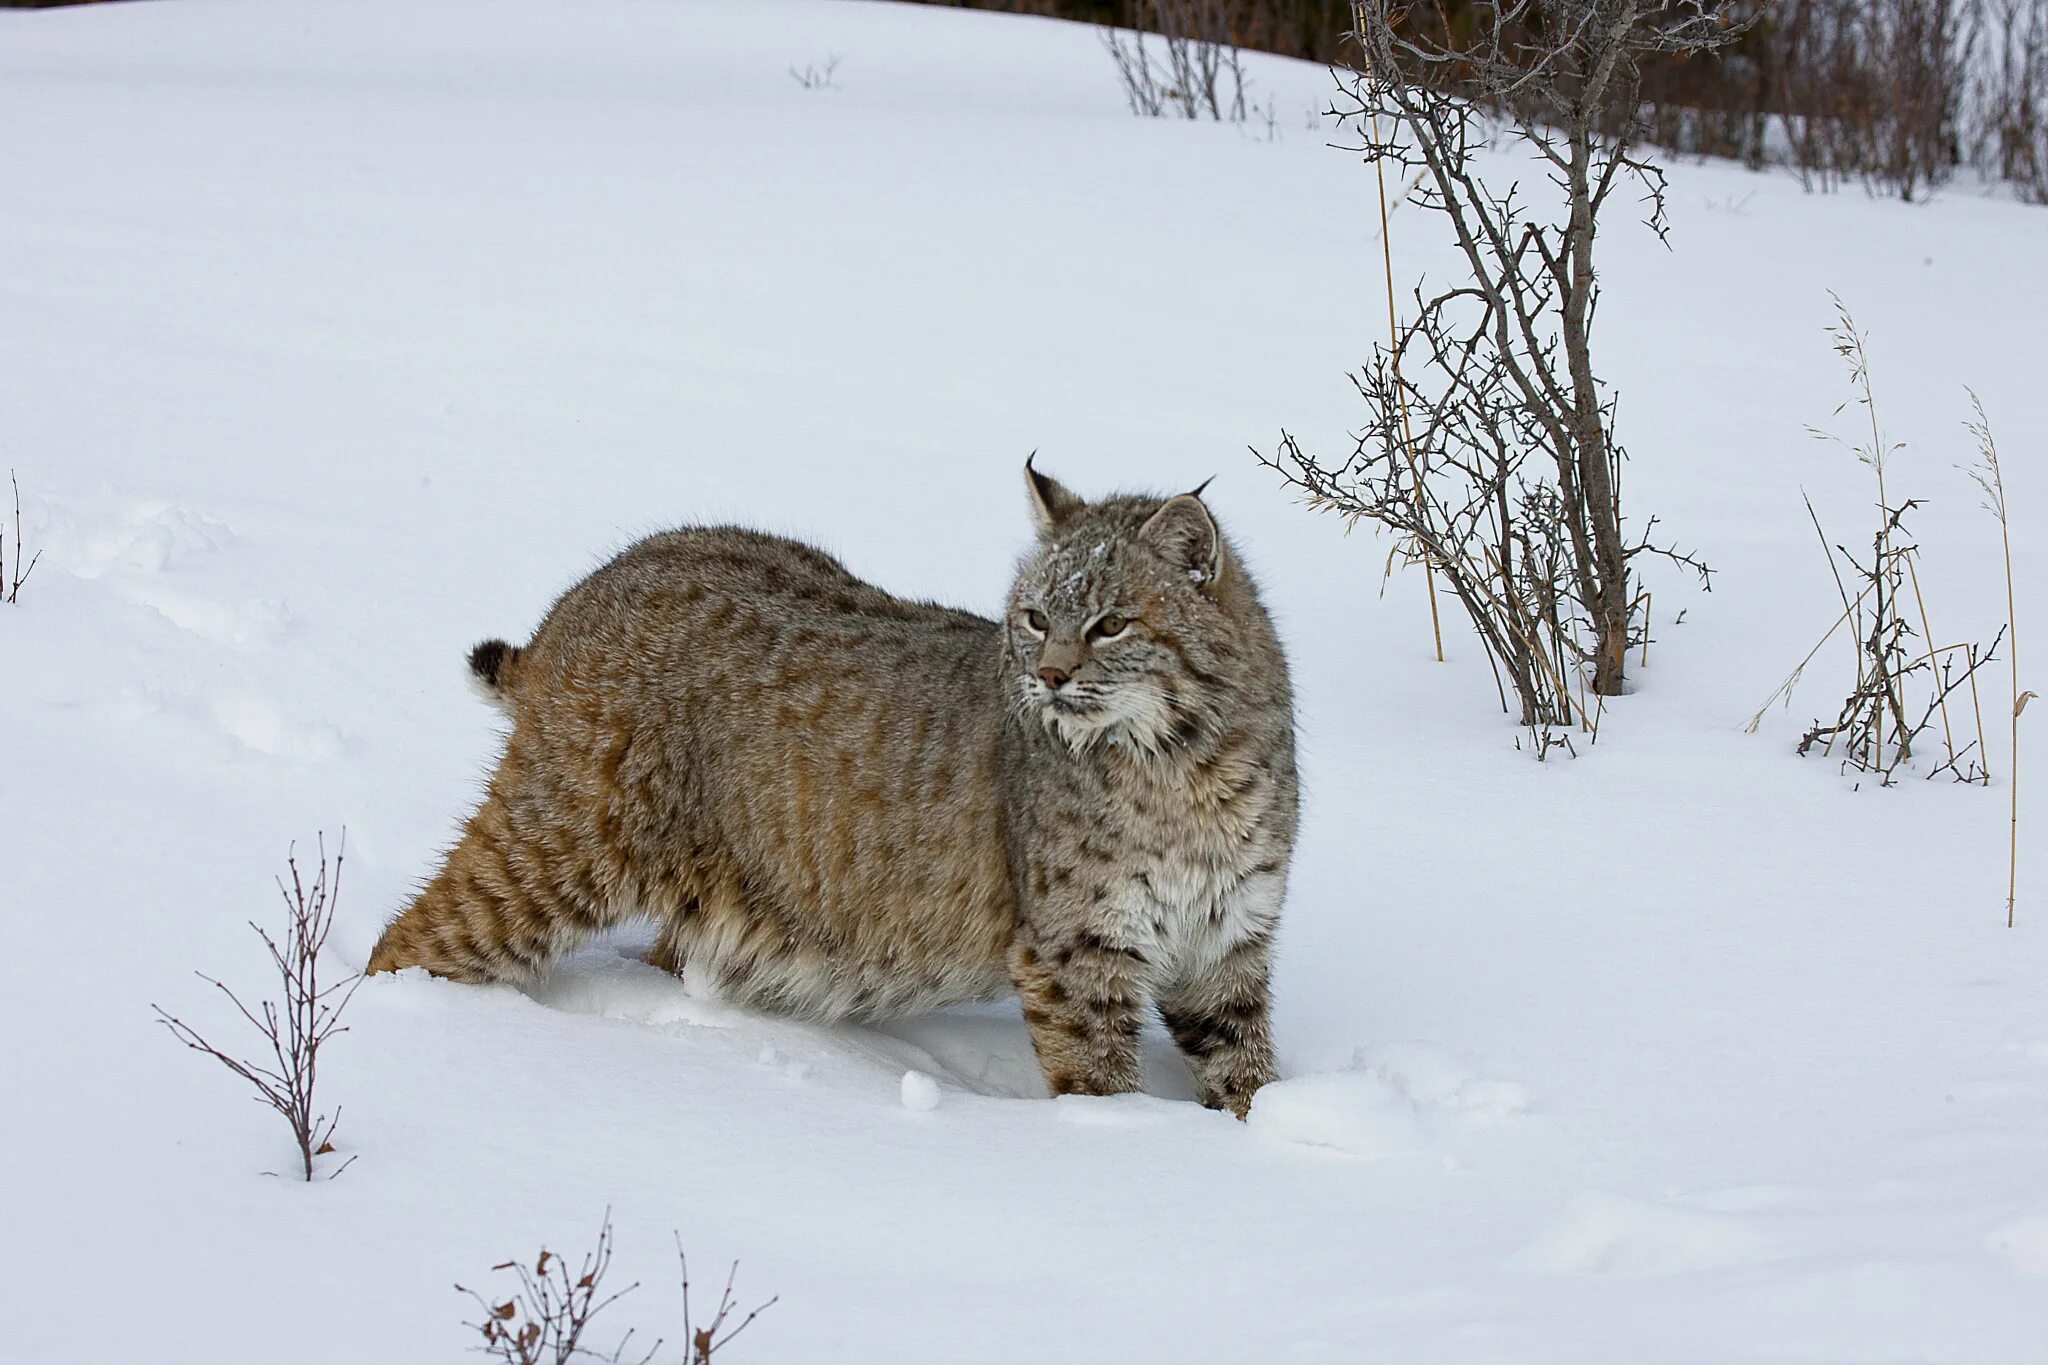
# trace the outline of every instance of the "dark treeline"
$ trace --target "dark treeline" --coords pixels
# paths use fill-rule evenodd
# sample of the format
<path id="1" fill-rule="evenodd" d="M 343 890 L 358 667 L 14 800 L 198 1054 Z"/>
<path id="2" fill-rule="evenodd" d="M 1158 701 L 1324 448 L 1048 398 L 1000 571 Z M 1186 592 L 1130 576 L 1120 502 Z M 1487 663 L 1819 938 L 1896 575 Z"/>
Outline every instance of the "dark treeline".
<path id="1" fill-rule="evenodd" d="M 1753 166 L 1787 164 L 1814 190 L 1859 182 L 1875 192 L 1917 199 L 1967 166 L 2009 183 L 2020 196 L 2048 203 L 2048 0 L 1756 0 L 1747 29 L 1733 42 L 1711 53 L 1673 57 L 1644 70 L 1637 116 L 1646 124 L 1650 141 L 1672 152 L 1735 158 Z M 925 0 L 930 3 L 1035 14 L 1143 30 L 1177 29 L 1233 46 L 1329 63 L 1348 60 L 1349 0 Z M 1420 0 L 1405 22 L 1450 37 L 1483 21 L 1493 7 L 1485 0 Z M 1532 16 L 1571 7 L 1560 1 L 1529 6 Z"/>

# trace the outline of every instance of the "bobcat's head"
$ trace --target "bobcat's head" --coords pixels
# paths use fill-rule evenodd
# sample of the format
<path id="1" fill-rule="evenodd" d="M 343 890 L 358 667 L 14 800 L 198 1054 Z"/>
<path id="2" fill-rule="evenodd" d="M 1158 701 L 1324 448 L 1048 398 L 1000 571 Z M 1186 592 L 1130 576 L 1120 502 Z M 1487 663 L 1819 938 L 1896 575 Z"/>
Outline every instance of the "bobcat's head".
<path id="1" fill-rule="evenodd" d="M 1100 743 L 1124 743 L 1153 756 L 1187 748 L 1212 730 L 1227 702 L 1228 679 L 1242 647 L 1230 550 L 1197 491 L 1169 498 L 1120 495 L 1088 503 L 1026 462 L 1026 476 L 1040 539 L 1022 563 L 1009 600 L 1005 628 L 1017 705 L 1078 751 Z"/>

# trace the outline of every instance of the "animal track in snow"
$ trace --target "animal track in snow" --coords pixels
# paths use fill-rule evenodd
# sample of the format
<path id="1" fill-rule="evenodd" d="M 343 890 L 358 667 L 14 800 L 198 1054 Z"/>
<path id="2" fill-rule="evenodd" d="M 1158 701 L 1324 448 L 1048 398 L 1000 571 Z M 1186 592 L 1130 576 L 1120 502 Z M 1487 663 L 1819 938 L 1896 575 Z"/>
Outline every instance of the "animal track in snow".
<path id="1" fill-rule="evenodd" d="M 1388 1081 L 1417 1106 L 1426 1106 L 1482 1125 L 1524 1113 L 1530 1104 L 1527 1090 L 1521 1083 L 1483 1078 L 1472 1066 L 1447 1049 L 1429 1042 L 1393 1041 L 1359 1047 L 1354 1057 L 1353 1068 Z"/>
<path id="2" fill-rule="evenodd" d="M 214 602 L 151 582 L 133 584 L 125 590 L 130 599 L 157 612 L 172 624 L 213 643 L 241 646 L 269 642 L 283 633 L 290 620 L 290 612 L 283 602 L 266 599 L 252 599 L 238 606 Z"/>
<path id="3" fill-rule="evenodd" d="M 547 976 L 524 989 L 527 995 L 549 1008 L 654 1027 L 689 1026 L 731 1028 L 743 1018 L 741 1011 L 690 993 L 682 979 L 645 961 L 645 951 L 652 939 L 652 927 L 638 927 L 600 938 L 563 958 Z"/>
<path id="4" fill-rule="evenodd" d="M 296 721 L 268 700 L 253 693 L 230 691 L 206 699 L 145 686 L 132 686 L 125 688 L 108 709 L 111 717 L 124 723 L 167 716 L 229 741 L 244 751 L 299 764 L 322 763 L 342 756 L 348 747 L 342 733 L 327 724 Z"/>
<path id="5" fill-rule="evenodd" d="M 1289 1078 L 1265 1087 L 1255 1098 L 1249 1120 L 1253 1129 L 1275 1138 L 1377 1159 L 1437 1151 L 1439 1136 L 1449 1131 L 1490 1125 L 1516 1116 L 1528 1108 L 1527 1090 L 1518 1083 L 1487 1079 L 1449 1050 L 1424 1042 L 1390 1042 L 1359 1047 L 1349 1070 Z"/>
<path id="6" fill-rule="evenodd" d="M 98 578 L 113 570 L 152 575 L 195 557 L 218 551 L 230 543 L 234 536 L 228 525 L 194 509 L 147 501 L 133 506 L 117 523 L 96 532 L 86 532 L 64 550 L 61 557 L 69 571 L 82 578 Z"/>
<path id="7" fill-rule="evenodd" d="M 1361 1158 L 1382 1159 L 1431 1151 L 1433 1143 L 1414 1102 L 1386 1079 L 1364 1072 L 1340 1072 L 1290 1078 L 1267 1085 L 1256 1094 L 1247 1120 L 1253 1131 L 1295 1143 L 1338 1150 Z"/>
<path id="8" fill-rule="evenodd" d="M 1723 1269 L 1776 1259 L 1778 1252 L 1769 1237 L 1749 1220 L 1738 1215 L 1631 1198 L 1601 1190 L 1588 1190 L 1574 1197 L 1509 1263 L 1511 1269 L 1557 1274 L 1656 1276 Z"/>
<path id="9" fill-rule="evenodd" d="M 339 731 L 325 724 L 294 721 L 268 700 L 249 693 L 229 693 L 213 698 L 208 705 L 213 720 L 229 737 L 251 751 L 300 763 L 322 762 L 341 757 L 347 747 Z"/>

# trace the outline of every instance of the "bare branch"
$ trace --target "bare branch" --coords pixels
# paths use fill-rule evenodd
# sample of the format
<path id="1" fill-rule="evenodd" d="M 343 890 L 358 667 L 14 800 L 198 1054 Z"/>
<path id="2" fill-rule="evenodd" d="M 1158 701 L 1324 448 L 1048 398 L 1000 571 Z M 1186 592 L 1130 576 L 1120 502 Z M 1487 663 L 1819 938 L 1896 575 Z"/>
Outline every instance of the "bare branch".
<path id="1" fill-rule="evenodd" d="M 298 1149 L 302 1179 L 312 1180 L 316 1157 L 329 1153 L 340 1110 L 324 1115 L 315 1106 L 320 1049 L 330 1038 L 344 1031 L 339 1021 L 362 978 L 356 974 L 339 983 L 321 984 L 318 963 L 333 925 L 345 853 L 345 831 L 330 868 L 321 835 L 319 870 L 310 885 L 301 878 L 294 851 L 288 855 L 289 888 L 279 879 L 285 914 L 284 932 L 280 938 L 251 922 L 278 977 L 278 998 L 263 997 L 253 1009 L 224 982 L 200 973 L 200 978 L 216 988 L 259 1036 L 271 1055 L 268 1065 L 220 1048 L 183 1020 L 152 1004 L 157 1018 L 182 1045 L 212 1058 L 256 1090 L 256 1098 L 286 1120 Z"/>

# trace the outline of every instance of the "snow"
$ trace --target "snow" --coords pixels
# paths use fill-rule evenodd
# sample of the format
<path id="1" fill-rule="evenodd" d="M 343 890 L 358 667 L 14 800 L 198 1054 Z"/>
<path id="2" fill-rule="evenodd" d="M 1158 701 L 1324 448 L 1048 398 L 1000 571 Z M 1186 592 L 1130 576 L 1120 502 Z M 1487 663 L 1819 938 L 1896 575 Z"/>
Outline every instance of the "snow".
<path id="1" fill-rule="evenodd" d="M 645 1282 L 609 1319 L 674 1341 L 670 1231 L 706 1266 L 742 1259 L 741 1293 L 782 1296 L 729 1360 L 1541 1362 L 2031 1362 L 2048 1327 L 2048 913 L 2038 839 L 2022 849 L 2019 928 L 2004 929 L 2004 793 L 1917 782 L 1874 792 L 1790 751 L 1847 661 L 1831 648 L 1758 737 L 1739 726 L 1838 611 L 1798 491 L 1853 545 L 1871 496 L 1862 467 L 1804 435 L 1848 394 L 1822 333 L 1837 289 L 1870 335 L 1894 492 L 1917 496 L 1929 605 L 1944 636 L 1990 638 L 2001 607 L 1995 534 L 1962 473 L 1966 382 L 1981 392 L 2005 451 L 2024 613 L 2043 593 L 2042 212 L 1957 191 L 1911 208 L 1708 164 L 1673 167 L 1671 251 L 1621 217 L 1605 231 L 1600 343 L 1621 396 L 1629 500 L 1720 570 L 1711 596 L 1655 576 L 1658 645 L 1581 759 L 1518 755 L 1472 641 L 1454 623 L 1439 667 L 1417 578 L 1379 582 L 1385 544 L 1309 517 L 1245 453 L 1289 430 L 1327 452 L 1361 419 L 1345 379 L 1383 320 L 1370 176 L 1312 126 L 1324 72 L 1257 60 L 1280 136 L 1129 116 L 1094 34 L 1048 21 L 846 0 L 369 0 L 320 7 L 177 0 L 0 17 L 0 462 L 19 468 L 37 572 L 0 621 L 0 904 L 14 943 L 1 977 L 5 1354 L 21 1361 L 448 1361 L 468 1345 L 453 1284 L 541 1243 L 574 1253 L 612 1208 L 621 1280 Z M 503 722 L 463 687 L 463 654 L 481 637 L 522 638 L 555 594 L 631 537 L 677 522 L 737 520 L 815 539 L 888 588 L 992 610 L 1028 531 L 1022 459 L 1085 492 L 1198 485 L 1247 556 L 1293 652 L 1306 800 L 1276 979 L 1282 1073 L 1243 1124 L 1200 1108 L 1166 1038 L 1146 1037 L 1147 1095 L 1047 1101 L 1014 1003 L 837 1030 L 750 1015 L 647 967 L 643 931 L 588 946 L 532 992 L 387 976 L 364 984 L 322 1070 L 348 1172 L 310 1189 L 286 1181 L 283 1128 L 150 1021 L 151 1000 L 226 1032 L 194 968 L 252 986 L 285 846 L 348 827 L 337 956 L 355 965 L 473 802 Z M 1452 268 L 1427 219 L 1401 208 L 1392 225 L 1400 277 Z M 834 89 L 804 90 L 787 72 L 837 55 Z"/>
<path id="2" fill-rule="evenodd" d="M 1510 1261 L 1510 1265 L 1533 1272 L 1559 1274 L 1668 1275 L 1755 1265 L 1772 1259 L 1772 1244 L 1750 1217 L 1686 1208 L 1594 1190 L 1573 1197 L 1564 1210 Z"/>
<path id="3" fill-rule="evenodd" d="M 900 1092 L 902 1105 L 906 1109 L 918 1112 L 929 1112 L 938 1108 L 941 1102 L 942 1094 L 938 1081 L 932 1076 L 921 1071 L 909 1070 L 902 1077 Z"/>

